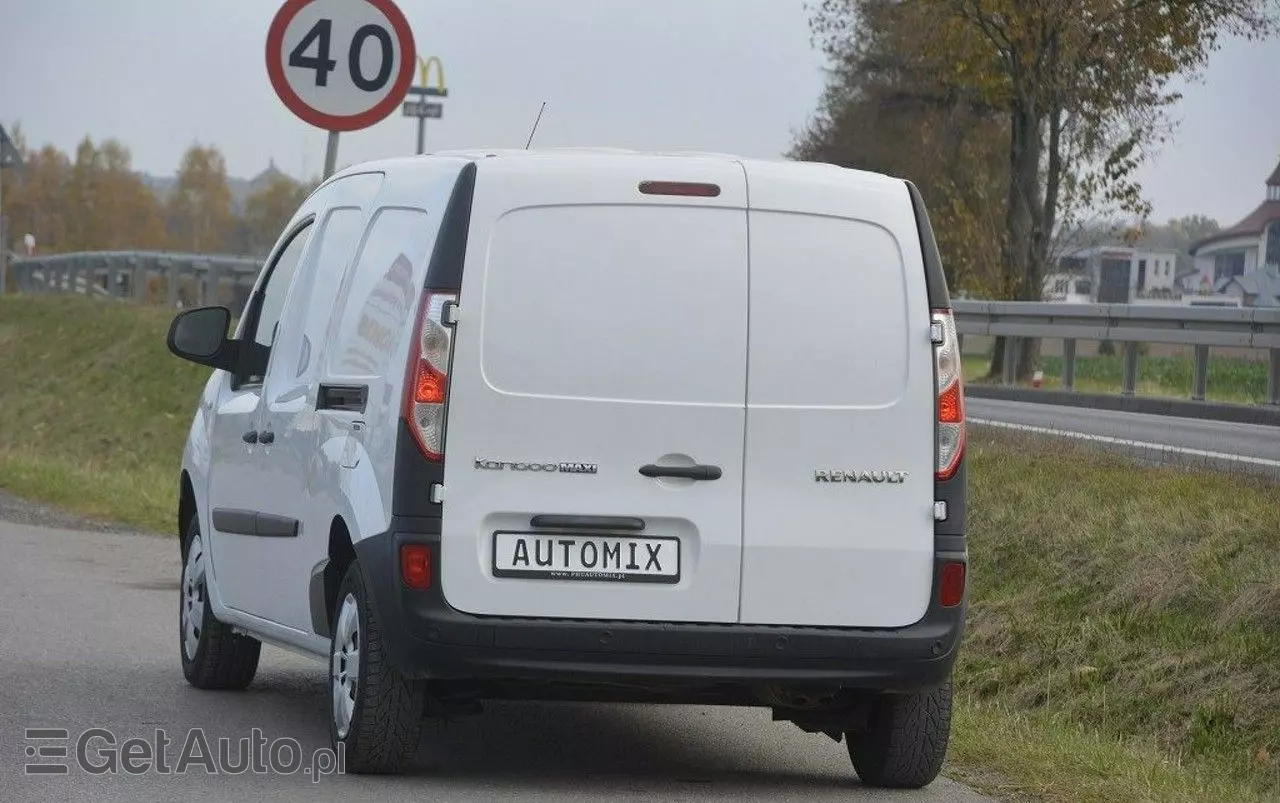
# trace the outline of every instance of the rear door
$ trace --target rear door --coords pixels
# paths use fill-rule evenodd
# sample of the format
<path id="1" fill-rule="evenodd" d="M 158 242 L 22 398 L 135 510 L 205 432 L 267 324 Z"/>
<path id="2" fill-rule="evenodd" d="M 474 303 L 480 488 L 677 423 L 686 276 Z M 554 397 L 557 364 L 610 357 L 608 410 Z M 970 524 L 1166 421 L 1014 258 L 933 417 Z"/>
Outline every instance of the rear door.
<path id="1" fill-rule="evenodd" d="M 526 616 L 730 622 L 737 621 L 741 567 L 743 439 L 747 348 L 747 228 L 745 179 L 741 165 L 731 160 L 629 156 L 541 155 L 484 160 L 479 165 L 455 339 L 447 420 L 441 570 L 443 592 L 452 605 L 470 613 Z M 695 182 L 698 196 L 668 194 L 689 189 L 641 182 Z"/>
<path id="2" fill-rule="evenodd" d="M 826 166 L 747 164 L 750 197 L 751 292 L 741 621 L 745 623 L 880 627 L 899 627 L 918 621 L 926 610 L 932 585 L 935 385 L 929 310 L 922 256 L 907 187 L 901 181 Z"/>

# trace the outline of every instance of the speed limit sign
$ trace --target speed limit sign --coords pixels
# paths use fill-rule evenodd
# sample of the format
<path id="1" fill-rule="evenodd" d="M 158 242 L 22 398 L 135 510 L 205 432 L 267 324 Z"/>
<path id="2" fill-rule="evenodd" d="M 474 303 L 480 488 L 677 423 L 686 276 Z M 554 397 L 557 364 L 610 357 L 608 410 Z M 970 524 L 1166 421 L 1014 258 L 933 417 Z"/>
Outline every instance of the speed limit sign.
<path id="1" fill-rule="evenodd" d="M 414 39 L 407 20 L 392 0 L 287 0 L 277 13 L 269 29 L 266 48 L 267 69 L 273 87 L 285 106 L 303 121 L 331 132 L 352 131 L 369 127 L 398 109 L 412 82 L 416 63 Z"/>

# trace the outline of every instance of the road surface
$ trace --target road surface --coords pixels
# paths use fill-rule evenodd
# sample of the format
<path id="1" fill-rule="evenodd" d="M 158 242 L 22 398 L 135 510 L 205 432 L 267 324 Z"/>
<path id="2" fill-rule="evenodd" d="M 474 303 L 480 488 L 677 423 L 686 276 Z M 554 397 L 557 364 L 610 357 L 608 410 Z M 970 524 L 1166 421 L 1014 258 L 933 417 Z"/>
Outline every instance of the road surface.
<path id="1" fill-rule="evenodd" d="M 24 776 L 26 762 L 60 764 L 59 758 L 26 758 L 25 728 L 67 728 L 73 757 L 75 738 L 93 726 L 109 729 L 119 743 L 163 728 L 176 756 L 192 728 L 205 728 L 212 746 L 216 737 L 246 738 L 258 727 L 266 739 L 293 737 L 306 757 L 327 746 L 327 688 L 324 665 L 266 647 L 256 680 L 246 692 L 202 692 L 189 687 L 182 678 L 177 649 L 178 550 L 173 539 L 112 532 L 83 532 L 0 520 L 0 735 L 0 801 L 83 800 L 131 802 L 137 800 L 323 800 L 518 801 L 620 799 L 774 801 L 933 801 L 961 803 L 988 799 L 945 779 L 918 793 L 892 794 L 859 787 L 842 745 L 771 720 L 766 710 L 689 707 L 493 703 L 482 715 L 443 726 L 429 725 L 408 778 L 324 777 L 313 784 L 304 774 L 211 776 L 198 767 L 187 774 L 93 775 L 73 766 L 67 775 Z"/>
<path id="2" fill-rule="evenodd" d="M 1053 433 L 1160 461 L 1247 471 L 1280 478 L 1280 427 L 1243 424 L 1086 408 L 974 398 L 965 400 L 967 420 L 978 427 L 987 426 L 1039 435 Z"/>

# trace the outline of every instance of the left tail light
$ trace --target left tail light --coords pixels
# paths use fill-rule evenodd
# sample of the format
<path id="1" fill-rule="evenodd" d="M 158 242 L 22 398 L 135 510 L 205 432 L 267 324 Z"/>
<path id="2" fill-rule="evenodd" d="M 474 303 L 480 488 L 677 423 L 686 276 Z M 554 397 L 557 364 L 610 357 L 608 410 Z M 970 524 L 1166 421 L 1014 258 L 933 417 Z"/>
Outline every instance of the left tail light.
<path id="1" fill-rule="evenodd" d="M 427 459 L 438 462 L 444 458 L 444 433 L 448 392 L 448 376 L 453 344 L 451 325 L 446 321 L 447 309 L 456 303 L 458 294 L 450 292 L 440 292 L 427 290 L 424 296 L 415 330 L 406 377 L 404 396 L 403 415 L 421 452 Z"/>

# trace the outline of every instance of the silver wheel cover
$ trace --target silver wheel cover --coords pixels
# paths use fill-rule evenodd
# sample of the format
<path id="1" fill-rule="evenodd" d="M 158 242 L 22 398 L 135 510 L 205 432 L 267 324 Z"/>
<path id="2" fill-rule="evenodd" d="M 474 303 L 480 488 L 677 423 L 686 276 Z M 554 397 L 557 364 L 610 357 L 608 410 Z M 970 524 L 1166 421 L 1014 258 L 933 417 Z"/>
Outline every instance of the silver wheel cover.
<path id="1" fill-rule="evenodd" d="M 184 654 L 188 661 L 194 661 L 203 631 L 203 624 L 206 595 L 206 557 L 202 537 L 197 533 L 192 538 L 188 550 L 183 572 L 181 591 L 182 596 L 180 614 Z"/>
<path id="2" fill-rule="evenodd" d="M 350 729 L 358 688 L 360 661 L 360 641 L 358 604 L 354 596 L 348 592 L 342 602 L 335 626 L 331 667 L 332 695 L 332 714 L 338 739 L 345 739 Z"/>

